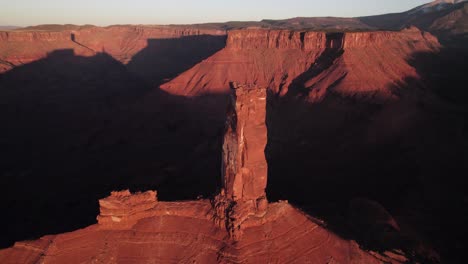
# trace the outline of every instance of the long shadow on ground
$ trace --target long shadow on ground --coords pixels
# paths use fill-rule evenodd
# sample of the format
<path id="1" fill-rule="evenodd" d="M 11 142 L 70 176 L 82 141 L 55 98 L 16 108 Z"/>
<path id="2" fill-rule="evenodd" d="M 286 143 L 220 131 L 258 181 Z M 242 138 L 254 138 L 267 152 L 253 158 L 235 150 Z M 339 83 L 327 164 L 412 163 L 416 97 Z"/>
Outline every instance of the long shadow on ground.
<path id="1" fill-rule="evenodd" d="M 303 85 L 293 82 L 289 95 L 280 98 L 270 94 L 267 114 L 268 132 L 268 145 L 266 151 L 269 169 L 268 188 L 267 192 L 270 200 L 288 200 L 313 216 L 325 220 L 329 228 L 345 238 L 358 240 L 364 247 L 376 250 L 385 250 L 401 246 L 416 255 L 414 260 L 429 263 L 433 251 L 439 251 L 444 263 L 462 263 L 467 240 L 459 234 L 466 233 L 467 199 L 468 195 L 464 176 L 468 170 L 466 88 L 467 78 L 464 70 L 466 63 L 459 57 L 462 51 L 445 48 L 438 54 L 414 54 L 410 62 L 416 67 L 426 85 L 421 86 L 421 82 L 411 79 L 404 80 L 408 87 L 387 87 L 401 97 L 399 101 L 380 102 L 364 97 L 343 97 L 331 90 L 321 102 L 307 103 Z M 350 202 L 357 198 L 364 198 L 378 203 L 390 213 L 399 223 L 402 236 L 393 243 L 387 244 L 388 240 L 379 242 L 369 238 L 375 230 L 355 230 L 350 222 Z"/>
<path id="2" fill-rule="evenodd" d="M 191 51 L 193 42 L 209 47 L 198 46 L 196 56 L 182 58 L 179 65 L 169 69 L 163 68 L 151 81 L 131 72 L 128 68 L 104 53 L 89 57 L 74 56 L 73 50 L 56 50 L 43 59 L 11 70 L 0 76 L 0 159 L 0 173 L 3 189 L 0 195 L 3 224 L 1 234 L 0 247 L 10 246 L 15 241 L 38 238 L 43 235 L 71 231 L 95 223 L 98 212 L 98 199 L 105 197 L 113 190 L 126 189 L 137 191 L 156 189 L 160 198 L 166 200 L 182 200 L 211 195 L 219 186 L 221 135 L 224 122 L 223 95 L 192 98 L 177 97 L 166 93 L 147 83 L 175 76 L 192 64 L 217 50 L 219 38 L 210 47 L 205 36 L 190 38 L 185 44 Z M 155 61 L 159 53 L 163 58 L 153 66 L 162 68 L 167 59 L 183 48 L 182 40 L 157 40 L 164 44 L 162 51 L 159 45 L 150 45 L 138 55 L 129 67 L 136 70 L 141 55 L 150 54 Z M 170 53 L 171 45 L 175 45 L 175 53 Z M 150 72 L 157 73 L 159 69 L 151 68 Z"/>

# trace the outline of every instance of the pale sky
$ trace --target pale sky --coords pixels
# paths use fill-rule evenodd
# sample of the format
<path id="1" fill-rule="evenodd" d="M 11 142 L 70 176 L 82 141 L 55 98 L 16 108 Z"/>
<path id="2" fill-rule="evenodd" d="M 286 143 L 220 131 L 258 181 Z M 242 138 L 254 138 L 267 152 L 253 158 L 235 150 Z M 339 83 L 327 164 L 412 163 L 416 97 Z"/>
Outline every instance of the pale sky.
<path id="1" fill-rule="evenodd" d="M 283 0 L 237 0 L 233 1 L 211 0 L 132 0 L 128 1 L 120 0 L 0 0 L 0 25 L 9 25 L 22 26 L 42 24 L 91 24 L 103 26 L 113 24 L 185 24 L 211 22 L 242 21 L 258 21 L 262 19 L 282 19 L 294 17 L 329 16 L 352 17 L 405 11 L 422 4 L 429 2 L 429 0 Z"/>

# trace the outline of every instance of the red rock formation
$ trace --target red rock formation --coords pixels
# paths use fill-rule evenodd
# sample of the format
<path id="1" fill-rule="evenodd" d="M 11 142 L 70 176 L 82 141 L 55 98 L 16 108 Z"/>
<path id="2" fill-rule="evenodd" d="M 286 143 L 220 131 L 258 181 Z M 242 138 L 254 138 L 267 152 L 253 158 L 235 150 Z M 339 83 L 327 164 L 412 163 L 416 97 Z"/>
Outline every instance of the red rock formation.
<path id="1" fill-rule="evenodd" d="M 243 232 L 243 222 L 249 217 L 253 215 L 260 217 L 264 215 L 268 204 L 265 192 L 267 181 L 267 164 L 264 152 L 267 141 L 267 136 L 265 120 L 266 116 L 266 89 L 258 87 L 231 83 L 232 89 L 227 113 L 226 126 L 223 145 L 222 170 L 222 180 L 224 188 L 221 193 L 215 200 L 218 222 L 226 227 L 233 238 L 239 240 Z"/>
<path id="2" fill-rule="evenodd" d="M 227 47 L 161 87 L 170 93 L 182 95 L 194 95 L 227 92 L 229 88 L 229 82 L 248 83 L 268 88 L 278 93 L 285 94 L 290 88 L 299 87 L 308 88 L 310 100 L 320 100 L 330 88 L 343 95 L 367 95 L 378 94 L 382 97 L 393 98 L 389 83 L 401 88 L 405 87 L 405 78 L 418 78 L 416 70 L 406 62 L 412 54 L 419 52 L 436 52 L 440 46 L 436 38 L 415 28 L 396 32 L 375 32 L 341 33 L 301 32 L 282 30 L 236 30 L 228 32 Z"/>
<path id="3" fill-rule="evenodd" d="M 403 263 L 406 259 L 400 255 L 387 256 L 361 250 L 355 242 L 345 241 L 324 228 L 319 224 L 285 202 L 270 204 L 263 217 L 249 217 L 244 223 L 244 234 L 241 240 L 233 241 L 227 237 L 225 231 L 212 223 L 213 212 L 210 202 L 205 200 L 189 202 L 159 202 L 152 208 L 147 210 L 147 215 L 140 218 L 131 226 L 124 229 L 111 227 L 101 223 L 70 233 L 44 237 L 35 241 L 18 242 L 11 248 L 0 251 L 0 262 L 5 264 L 14 263 L 85 263 L 91 262 L 114 263 L 144 263 L 148 262 L 165 263 L 183 262 L 198 263 L 263 263 L 268 262 L 283 263 L 287 262 L 336 263 Z M 141 193 L 133 197 L 124 195 L 129 200 L 141 200 Z M 116 193 L 108 199 L 115 200 Z"/>
<path id="4" fill-rule="evenodd" d="M 116 192 L 112 192 L 110 197 L 103 199 L 99 201 L 100 209 L 100 214 L 97 218 L 100 225 L 111 227 L 127 228 L 133 226 L 137 221 L 145 216 L 145 213 L 156 206 L 157 201 L 156 192 L 154 191 L 149 191 L 145 193 L 132 194 L 128 191 Z"/>
<path id="5" fill-rule="evenodd" d="M 23 42 L 46 41 L 50 42 L 57 41 L 66 41 L 70 39 L 70 32 L 65 31 L 63 32 L 31 32 L 11 31 L 0 32 L 0 42 L 16 42 L 18 41 Z"/>
<path id="6" fill-rule="evenodd" d="M 155 39 L 171 39 L 189 36 L 212 35 L 225 35 L 225 31 L 213 30 L 205 30 L 193 28 L 172 27 L 168 26 L 162 27 L 128 26 L 111 26 L 113 27 L 87 29 L 78 31 L 74 31 L 77 42 L 81 43 L 97 51 L 104 51 L 110 54 L 116 59 L 125 64 L 126 64 L 131 60 L 133 56 L 143 49 L 148 46 L 148 40 Z"/>
<path id="7" fill-rule="evenodd" d="M 265 121 L 266 115 L 266 89 L 245 86 L 236 84 L 232 84 L 232 90 L 227 117 L 225 134 L 223 148 L 223 168 L 222 174 L 225 191 L 227 196 L 234 201 L 249 200 L 255 200 L 265 196 L 265 192 L 267 177 L 267 164 L 265 159 L 264 150 L 267 142 Z"/>
<path id="8" fill-rule="evenodd" d="M 226 48 L 215 54 L 161 87 L 163 89 L 173 94 L 190 96 L 213 93 L 228 93 L 230 81 L 247 84 L 254 84 L 260 87 L 266 87 L 278 92 L 283 88 L 288 87 L 292 80 L 308 69 L 325 49 L 326 45 L 325 33 L 313 32 L 297 32 L 285 30 L 235 30 L 228 32 Z"/>
<path id="9" fill-rule="evenodd" d="M 113 26 L 104 28 L 98 27 L 85 28 L 77 30 L 68 30 L 56 32 L 42 31 L 0 31 L 0 64 L 0 68 L 0 73 L 10 69 L 14 66 L 20 65 L 32 62 L 46 57 L 48 53 L 61 49 L 73 49 L 76 55 L 87 56 L 93 55 L 97 52 L 105 52 L 126 65 L 132 58 L 136 54 L 148 45 L 148 39 L 161 39 L 178 38 L 186 36 L 211 35 L 225 35 L 225 31 L 165 26 L 158 27 L 140 26 Z"/>

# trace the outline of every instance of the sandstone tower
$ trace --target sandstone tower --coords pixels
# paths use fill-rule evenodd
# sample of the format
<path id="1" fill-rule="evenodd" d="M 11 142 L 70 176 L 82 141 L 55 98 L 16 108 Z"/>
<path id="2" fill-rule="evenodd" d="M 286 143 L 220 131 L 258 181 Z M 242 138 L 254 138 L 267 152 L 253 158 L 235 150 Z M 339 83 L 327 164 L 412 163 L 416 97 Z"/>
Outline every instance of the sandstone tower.
<path id="1" fill-rule="evenodd" d="M 265 191 L 267 180 L 268 169 L 264 151 L 267 143 L 266 110 L 266 88 L 260 88 L 253 85 L 242 85 L 235 83 L 231 83 L 231 93 L 227 113 L 222 155 L 222 179 L 223 189 L 215 202 L 221 224 L 225 226 L 234 238 L 240 238 L 242 231 L 241 223 L 251 215 L 263 215 L 266 211 L 268 204 Z"/>

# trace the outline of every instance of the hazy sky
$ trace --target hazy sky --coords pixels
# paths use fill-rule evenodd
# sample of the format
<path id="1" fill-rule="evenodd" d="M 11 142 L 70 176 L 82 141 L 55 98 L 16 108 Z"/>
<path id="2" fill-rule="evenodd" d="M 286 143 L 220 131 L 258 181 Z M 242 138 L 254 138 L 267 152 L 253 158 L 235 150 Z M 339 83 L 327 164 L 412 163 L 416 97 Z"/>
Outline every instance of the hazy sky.
<path id="1" fill-rule="evenodd" d="M 114 0 L 0 0 L 0 25 L 16 25 L 20 26 L 55 23 L 60 24 L 70 23 L 75 24 L 93 24 L 98 25 L 121 24 L 176 24 L 210 22 L 220 22 L 238 20 L 281 19 L 301 16 L 343 16 L 347 17 L 379 14 L 393 12 L 401 12 L 430 1 L 430 0 L 285 0 L 235 0 L 231 1 L 213 0 Z"/>

